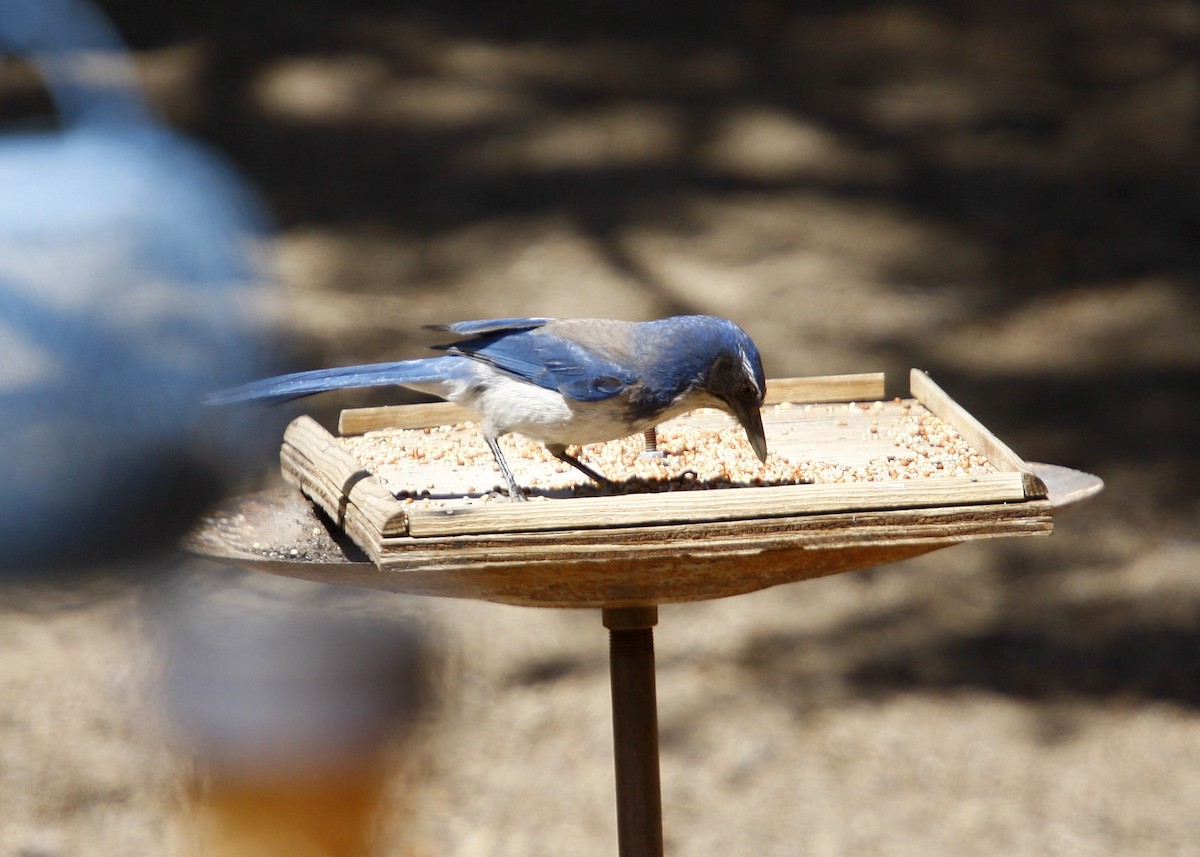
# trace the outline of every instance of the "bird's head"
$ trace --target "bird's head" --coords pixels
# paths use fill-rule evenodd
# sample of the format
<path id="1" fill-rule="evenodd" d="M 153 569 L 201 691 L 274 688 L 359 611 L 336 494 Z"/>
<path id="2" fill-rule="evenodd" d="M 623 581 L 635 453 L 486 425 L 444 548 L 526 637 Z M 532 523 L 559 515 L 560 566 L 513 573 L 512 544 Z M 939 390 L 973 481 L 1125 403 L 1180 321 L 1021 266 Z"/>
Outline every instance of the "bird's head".
<path id="1" fill-rule="evenodd" d="M 721 319 L 722 324 L 720 349 L 711 363 L 703 380 L 703 389 L 725 407 L 743 427 L 751 446 L 759 460 L 765 462 L 768 450 L 760 411 L 765 395 L 765 378 L 759 351 L 748 335 L 739 326 Z"/>

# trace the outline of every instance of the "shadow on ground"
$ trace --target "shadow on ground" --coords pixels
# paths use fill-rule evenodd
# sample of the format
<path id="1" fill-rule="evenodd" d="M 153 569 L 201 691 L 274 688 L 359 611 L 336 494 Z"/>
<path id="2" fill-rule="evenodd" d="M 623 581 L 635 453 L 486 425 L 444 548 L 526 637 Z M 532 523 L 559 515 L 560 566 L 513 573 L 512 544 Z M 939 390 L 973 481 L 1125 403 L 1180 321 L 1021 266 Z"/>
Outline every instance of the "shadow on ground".
<path id="1" fill-rule="evenodd" d="M 1189 531 L 1200 469 L 1193 440 L 1200 432 L 1200 355 L 1185 344 L 1147 361 L 1166 314 L 1182 320 L 1162 336 L 1186 338 L 1200 326 L 1200 309 L 1186 284 L 1200 273 L 1200 168 L 1196 88 L 1199 29 L 1183 4 L 977 4 L 744 0 L 695 4 L 339 2 L 162 4 L 127 0 L 104 5 L 144 60 L 149 86 L 189 129 L 227 151 L 260 184 L 286 234 L 314 230 L 382 236 L 381 266 L 356 279 L 352 248 L 341 255 L 345 289 L 416 296 L 457 273 L 418 249 L 415 262 L 386 256 L 389 240 L 416 247 L 485 223 L 501 223 L 518 243 L 532 216 L 559 216 L 586 237 L 606 265 L 643 290 L 659 313 L 707 310 L 711 304 L 671 286 L 626 236 L 631 224 L 654 224 L 685 236 L 697 230 L 696 199 L 811 196 L 895 207 L 981 251 L 964 267 L 918 252 L 880 275 L 893 291 L 922 291 L 963 304 L 984 339 L 1015 318 L 1016 344 L 999 337 L 1018 365 L 972 361 L 970 341 L 937 350 L 924 329 L 883 334 L 865 348 L 888 367 L 920 365 L 1025 455 L 1101 473 L 1132 469 L 1143 475 L 1140 514 L 1170 534 Z M 1005 618 L 993 632 L 910 644 L 854 668 L 854 682 L 864 685 L 981 683 L 1015 694 L 1061 685 L 1084 692 L 1119 693 L 1129 687 L 1194 702 L 1192 632 L 1136 624 L 1107 639 L 1078 639 L 1012 629 Z M 1020 337 L 1022 319 L 1112 284 L 1118 292 L 1145 277 L 1167 283 L 1177 301 L 1142 327 L 1083 343 L 1104 358 L 1082 367 L 1034 358 L 1054 328 Z M 13 109 L 38 112 L 36 93 L 17 85 Z M 396 336 L 385 331 L 366 350 L 396 348 Z"/>
<path id="2" fill-rule="evenodd" d="M 1200 326 L 1200 308 L 1187 286 L 1200 272 L 1200 163 L 1196 49 L 1200 28 L 1183 4 L 862 2 L 548 3 L 308 2 L 283 9 L 272 3 L 107 4 L 134 44 L 152 55 L 189 45 L 199 56 L 182 116 L 246 167 L 271 200 L 284 230 L 376 234 L 420 246 L 483 224 L 506 224 L 515 243 L 538 217 L 558 217 L 585 236 L 605 264 L 643 291 L 659 313 L 709 310 L 713 304 L 672 286 L 629 238 L 630 228 L 651 223 L 684 237 L 701 233 L 696 199 L 812 197 L 895 208 L 979 251 L 964 265 L 919 251 L 879 273 L 888 288 L 964 305 L 971 323 L 959 341 L 948 327 L 939 351 L 926 328 L 885 333 L 864 347 L 887 367 L 921 366 L 1024 455 L 1109 476 L 1109 492 L 1094 518 L 1186 538 L 1197 510 L 1200 355 L 1182 341 Z M 970 686 L 1035 699 L 1061 694 L 1174 700 L 1194 707 L 1200 698 L 1197 623 L 1161 623 L 1138 609 L 1139 594 L 1087 606 L 1116 620 L 1097 634 L 1058 614 L 1062 604 L 1045 592 L 1021 610 L 999 610 L 989 625 L 949 635 L 924 622 L 921 607 L 838 629 L 836 640 L 765 638 L 749 642 L 743 662 L 771 683 L 803 680 L 787 666 L 795 650 L 860 637 L 889 641 L 876 652 L 857 647 L 846 681 L 861 693 Z M 1107 287 L 1119 294 L 1146 279 L 1167 283 L 1172 302 L 1138 328 L 1109 322 L 1062 359 L 1050 346 L 1060 329 L 1037 323 Z M 357 278 L 347 266 L 345 288 L 416 296 L 457 273 L 419 249 L 417 259 Z M 1032 551 L 1018 553 L 1016 581 L 1053 574 L 1062 555 L 1034 561 Z M 525 677 L 550 682 L 572 668 L 556 661 Z M 1182 340 L 1158 354 L 1159 338 Z"/>

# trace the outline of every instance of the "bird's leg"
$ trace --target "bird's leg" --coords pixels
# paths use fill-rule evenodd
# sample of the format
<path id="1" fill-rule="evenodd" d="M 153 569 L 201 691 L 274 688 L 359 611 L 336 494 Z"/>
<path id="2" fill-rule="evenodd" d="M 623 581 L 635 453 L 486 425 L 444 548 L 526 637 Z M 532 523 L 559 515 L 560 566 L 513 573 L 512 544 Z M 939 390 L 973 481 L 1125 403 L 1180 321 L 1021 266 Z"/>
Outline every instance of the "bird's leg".
<path id="1" fill-rule="evenodd" d="M 583 473 L 589 478 L 603 486 L 610 488 L 615 487 L 615 483 L 566 452 L 566 446 L 559 444 L 547 444 L 548 451 L 556 458 L 574 467 Z"/>
<path id="2" fill-rule="evenodd" d="M 485 440 L 497 463 L 508 488 L 510 501 L 524 501 L 528 499 L 523 491 L 516 482 L 501 451 L 497 438 L 485 435 Z"/>

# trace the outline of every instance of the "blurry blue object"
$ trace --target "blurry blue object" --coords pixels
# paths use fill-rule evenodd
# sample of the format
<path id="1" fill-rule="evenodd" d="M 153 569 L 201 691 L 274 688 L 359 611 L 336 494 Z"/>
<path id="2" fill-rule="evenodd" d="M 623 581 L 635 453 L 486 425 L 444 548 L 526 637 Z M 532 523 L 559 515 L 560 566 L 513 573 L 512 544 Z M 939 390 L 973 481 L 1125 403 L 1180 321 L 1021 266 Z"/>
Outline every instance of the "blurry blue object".
<path id="1" fill-rule="evenodd" d="M 220 414 L 200 406 L 205 392 L 261 373 L 268 366 L 270 293 L 264 268 L 266 217 L 243 181 L 214 154 L 159 125 L 135 87 L 131 62 L 110 25 L 89 5 L 74 0 L 0 0 L 0 52 L 30 58 L 53 96 L 61 124 L 57 130 L 0 133 L 0 487 L 0 578 L 55 568 L 79 568 L 148 553 L 174 541 L 202 507 L 214 500 L 253 453 L 265 449 L 251 414 Z"/>

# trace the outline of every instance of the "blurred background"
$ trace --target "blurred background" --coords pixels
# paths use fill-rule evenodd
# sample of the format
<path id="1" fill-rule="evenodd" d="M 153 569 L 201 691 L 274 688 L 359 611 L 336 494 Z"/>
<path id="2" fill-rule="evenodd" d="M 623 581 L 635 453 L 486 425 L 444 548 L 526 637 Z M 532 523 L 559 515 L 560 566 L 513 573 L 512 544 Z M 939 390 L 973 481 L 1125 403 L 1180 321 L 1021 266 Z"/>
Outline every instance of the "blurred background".
<path id="1" fill-rule="evenodd" d="M 668 853 L 788 855 L 1200 854 L 1200 401 L 1200 10 L 1191 0 L 978 2 L 476 2 L 108 0 L 100 5 L 133 49 L 139 82 L 170 125 L 220 152 L 266 201 L 291 369 L 419 355 L 428 342 L 421 323 L 512 315 L 648 317 L 706 311 L 737 320 L 761 346 L 768 376 L 885 371 L 903 395 L 908 367 L 920 366 L 1026 459 L 1077 467 L 1105 478 L 1105 493 L 1057 519 L 1052 538 L 966 545 L 901 564 L 704 604 L 663 608 L 658 634 L 664 823 Z M 396 758 L 383 807 L 380 854 L 599 855 L 615 852 L 606 649 L 598 615 L 352 592 L 196 568 L 196 586 L 244 594 L 260 611 L 295 609 L 418 618 L 443 642 L 437 729 Z M 190 765 L 146 720 L 158 664 L 143 591 L 124 580 L 94 579 L 73 587 L 0 589 L 0 856 L 187 854 L 190 832 L 182 814 Z M 38 75 L 12 58 L 0 65 L 0 117 L 39 128 L 54 111 Z"/>

